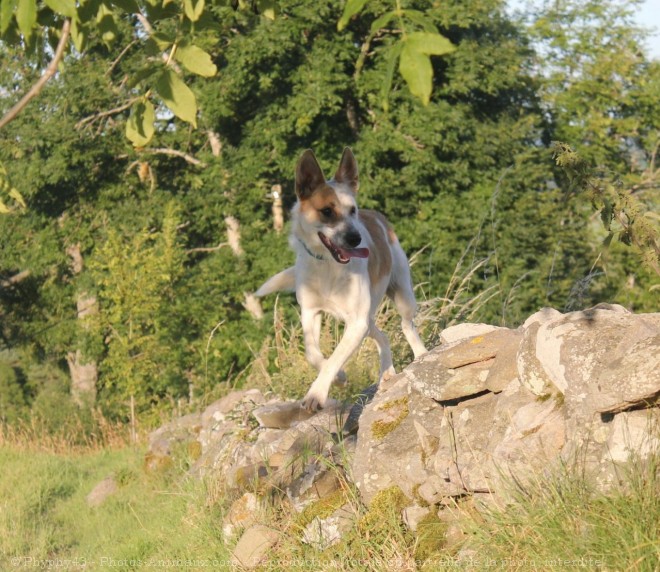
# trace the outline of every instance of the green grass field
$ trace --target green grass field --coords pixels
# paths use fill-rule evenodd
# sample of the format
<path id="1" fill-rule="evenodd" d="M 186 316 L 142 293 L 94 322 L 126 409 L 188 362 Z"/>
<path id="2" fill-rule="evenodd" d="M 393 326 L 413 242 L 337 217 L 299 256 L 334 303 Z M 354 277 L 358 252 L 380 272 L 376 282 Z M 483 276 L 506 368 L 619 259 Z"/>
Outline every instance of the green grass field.
<path id="1" fill-rule="evenodd" d="M 660 567 L 660 464 L 652 463 L 632 469 L 625 487 L 606 496 L 591 492 L 577 476 L 567 474 L 540 481 L 516 492 L 511 502 L 478 515 L 468 504 L 457 504 L 462 540 L 449 546 L 445 542 L 445 526 L 436 519 L 427 519 L 415 536 L 402 525 L 399 509 L 402 501 L 395 496 L 367 510 L 350 488 L 347 497 L 356 515 L 356 524 L 339 544 L 320 552 L 300 542 L 300 525 L 280 495 L 270 496 L 262 513 L 262 522 L 281 532 L 281 540 L 271 554 L 268 569 L 413 570 L 471 569 L 546 570 L 584 569 L 657 571 Z M 51 452 L 3 441 L 0 451 L 0 569 L 141 570 L 149 568 L 192 570 L 228 568 L 232 544 L 222 537 L 222 518 L 231 500 L 223 497 L 221 483 L 185 478 L 185 462 L 163 474 L 147 474 L 143 467 L 143 450 L 129 446 L 110 449 L 97 447 Z M 112 474 L 119 485 L 117 492 L 95 509 L 87 505 L 86 497 L 98 482 Z"/>
<path id="2" fill-rule="evenodd" d="M 226 561 L 229 554 L 223 544 L 220 530 L 221 514 L 205 503 L 206 493 L 203 483 L 160 475 L 148 475 L 142 470 L 143 452 L 129 447 L 118 450 L 96 450 L 85 453 L 63 454 L 25 450 L 4 446 L 0 450 L 0 570 L 31 568 L 61 569 L 66 561 L 71 561 L 70 569 L 96 569 L 134 570 L 147 568 L 146 561 L 158 566 L 158 560 L 171 561 L 192 559 Z M 89 508 L 85 498 L 96 484 L 108 475 L 114 475 L 119 485 L 118 491 L 97 508 Z"/>

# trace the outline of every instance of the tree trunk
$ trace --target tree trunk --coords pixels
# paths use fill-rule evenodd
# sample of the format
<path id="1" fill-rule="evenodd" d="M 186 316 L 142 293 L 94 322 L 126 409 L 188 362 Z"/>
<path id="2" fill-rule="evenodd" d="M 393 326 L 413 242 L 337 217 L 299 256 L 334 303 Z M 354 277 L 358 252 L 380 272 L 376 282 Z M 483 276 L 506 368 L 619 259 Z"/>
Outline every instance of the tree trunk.
<path id="1" fill-rule="evenodd" d="M 98 369 L 97 364 L 94 360 L 88 361 L 84 357 L 80 348 L 67 353 L 67 358 L 71 379 L 71 394 L 74 401 L 81 406 L 90 406 L 94 403 L 96 396 L 96 387 L 98 379 Z M 79 327 L 84 331 L 89 330 L 90 326 L 88 318 L 98 313 L 98 307 L 97 298 L 84 291 L 78 294 L 76 302 L 78 319 L 82 320 Z M 75 244 L 67 249 L 67 254 L 72 258 L 72 269 L 75 274 L 81 274 L 83 267 L 83 260 L 80 250 L 80 244 Z"/>

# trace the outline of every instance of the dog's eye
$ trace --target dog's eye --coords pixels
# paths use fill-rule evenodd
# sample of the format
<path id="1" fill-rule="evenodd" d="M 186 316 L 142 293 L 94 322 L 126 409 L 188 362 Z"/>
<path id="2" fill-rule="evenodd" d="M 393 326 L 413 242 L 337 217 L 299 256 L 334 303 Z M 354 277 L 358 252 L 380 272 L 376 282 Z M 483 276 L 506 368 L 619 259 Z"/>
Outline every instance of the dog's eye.
<path id="1" fill-rule="evenodd" d="M 352 208 L 351 206 L 350 215 L 354 217 L 357 211 L 357 210 L 355 206 L 353 206 Z"/>
<path id="2" fill-rule="evenodd" d="M 326 208 L 320 209 L 321 214 L 326 217 L 331 217 L 333 213 L 333 212 L 332 208 L 328 207 L 324 207 Z"/>

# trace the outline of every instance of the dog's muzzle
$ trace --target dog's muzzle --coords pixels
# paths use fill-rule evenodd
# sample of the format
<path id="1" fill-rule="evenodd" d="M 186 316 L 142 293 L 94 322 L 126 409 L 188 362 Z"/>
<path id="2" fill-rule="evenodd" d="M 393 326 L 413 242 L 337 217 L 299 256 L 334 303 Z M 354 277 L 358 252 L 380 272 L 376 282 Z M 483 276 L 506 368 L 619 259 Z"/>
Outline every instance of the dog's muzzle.
<path id="1" fill-rule="evenodd" d="M 344 248 L 337 245 L 325 235 L 319 231 L 318 235 L 321 241 L 331 254 L 335 261 L 341 264 L 347 264 L 351 258 L 367 258 L 369 255 L 369 248 L 354 248 L 361 243 L 361 237 L 359 233 L 355 232 L 348 233 L 345 237 L 345 239 L 350 248 Z"/>

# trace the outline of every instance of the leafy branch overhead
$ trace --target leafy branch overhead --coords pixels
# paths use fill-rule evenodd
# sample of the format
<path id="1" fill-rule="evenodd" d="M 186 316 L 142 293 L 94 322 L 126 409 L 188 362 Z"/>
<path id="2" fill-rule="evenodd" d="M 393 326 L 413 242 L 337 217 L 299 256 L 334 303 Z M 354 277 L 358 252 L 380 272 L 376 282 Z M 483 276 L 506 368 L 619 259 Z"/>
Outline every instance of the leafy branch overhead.
<path id="1" fill-rule="evenodd" d="M 421 100 L 424 105 L 429 104 L 433 86 L 433 69 L 430 55 L 439 56 L 446 55 L 454 51 L 455 47 L 450 40 L 441 34 L 430 18 L 423 12 L 411 9 L 403 9 L 399 0 L 396 0 L 394 9 L 383 14 L 373 21 L 366 44 L 366 49 L 376 36 L 386 31 L 398 35 L 398 40 L 387 47 L 385 53 L 387 64 L 387 72 L 382 91 L 382 101 L 384 109 L 388 110 L 388 97 L 397 61 L 399 65 L 399 71 L 406 82 L 412 94 Z M 337 26 L 341 32 L 349 23 L 367 4 L 367 0 L 348 0 Z M 362 66 L 364 56 L 357 63 L 357 74 Z M 393 24 L 396 29 L 390 29 Z"/>
<path id="2" fill-rule="evenodd" d="M 130 91 L 126 99 L 132 103 L 130 116 L 124 133 L 136 148 L 145 147 L 154 136 L 158 105 L 163 105 L 182 121 L 196 127 L 198 112 L 197 99 L 181 68 L 193 75 L 209 78 L 217 75 L 217 68 L 211 55 L 202 46 L 220 25 L 224 9 L 242 9 L 274 20 L 277 6 L 275 0 L 184 0 L 180 2 L 169 0 L 48 0 L 2 0 L 0 7 L 0 41 L 8 45 L 25 47 L 33 61 L 38 62 L 54 53 L 47 71 L 40 80 L 39 89 L 31 90 L 0 123 L 0 128 L 11 120 L 40 90 L 61 64 L 65 53 L 73 48 L 83 58 L 91 37 L 100 38 L 107 48 L 119 54 L 113 66 L 134 46 L 139 45 L 143 61 L 141 69 L 130 71 L 123 83 Z M 446 55 L 455 49 L 451 42 L 440 33 L 428 15 L 421 11 L 402 8 L 397 0 L 395 8 L 374 19 L 362 54 L 356 63 L 357 77 L 371 42 L 376 36 L 386 34 L 398 38 L 383 51 L 387 69 L 382 88 L 383 108 L 388 109 L 388 97 L 396 65 L 412 93 L 425 105 L 429 103 L 433 85 L 432 56 Z M 366 0 L 348 0 L 338 23 L 339 32 L 366 6 Z M 120 30 L 126 21 L 132 26 L 132 37 L 128 41 Z"/>
<path id="3" fill-rule="evenodd" d="M 145 146 L 154 135 L 155 103 L 164 105 L 180 119 L 196 127 L 198 108 L 196 96 L 186 82 L 179 65 L 192 74 L 204 77 L 216 76 L 217 70 L 210 54 L 195 42 L 217 24 L 218 8 L 245 8 L 271 18 L 275 15 L 274 2 L 267 0 L 246 4 L 227 0 L 184 0 L 178 3 L 167 0 L 88 0 L 80 3 L 75 0 L 2 0 L 0 7 L 0 41 L 12 46 L 25 46 L 27 53 L 38 62 L 48 53 L 47 44 L 55 51 L 55 46 L 67 30 L 73 47 L 67 41 L 66 50 L 73 50 L 83 57 L 91 35 L 100 36 L 106 45 L 119 53 L 118 60 L 135 43 L 143 45 L 144 66 L 126 79 L 134 101 L 126 128 L 127 138 L 137 147 Z M 134 37 L 128 46 L 120 46 L 120 25 L 123 19 L 134 24 Z M 61 63 L 62 54 L 57 52 L 50 67 L 54 67 Z"/>

